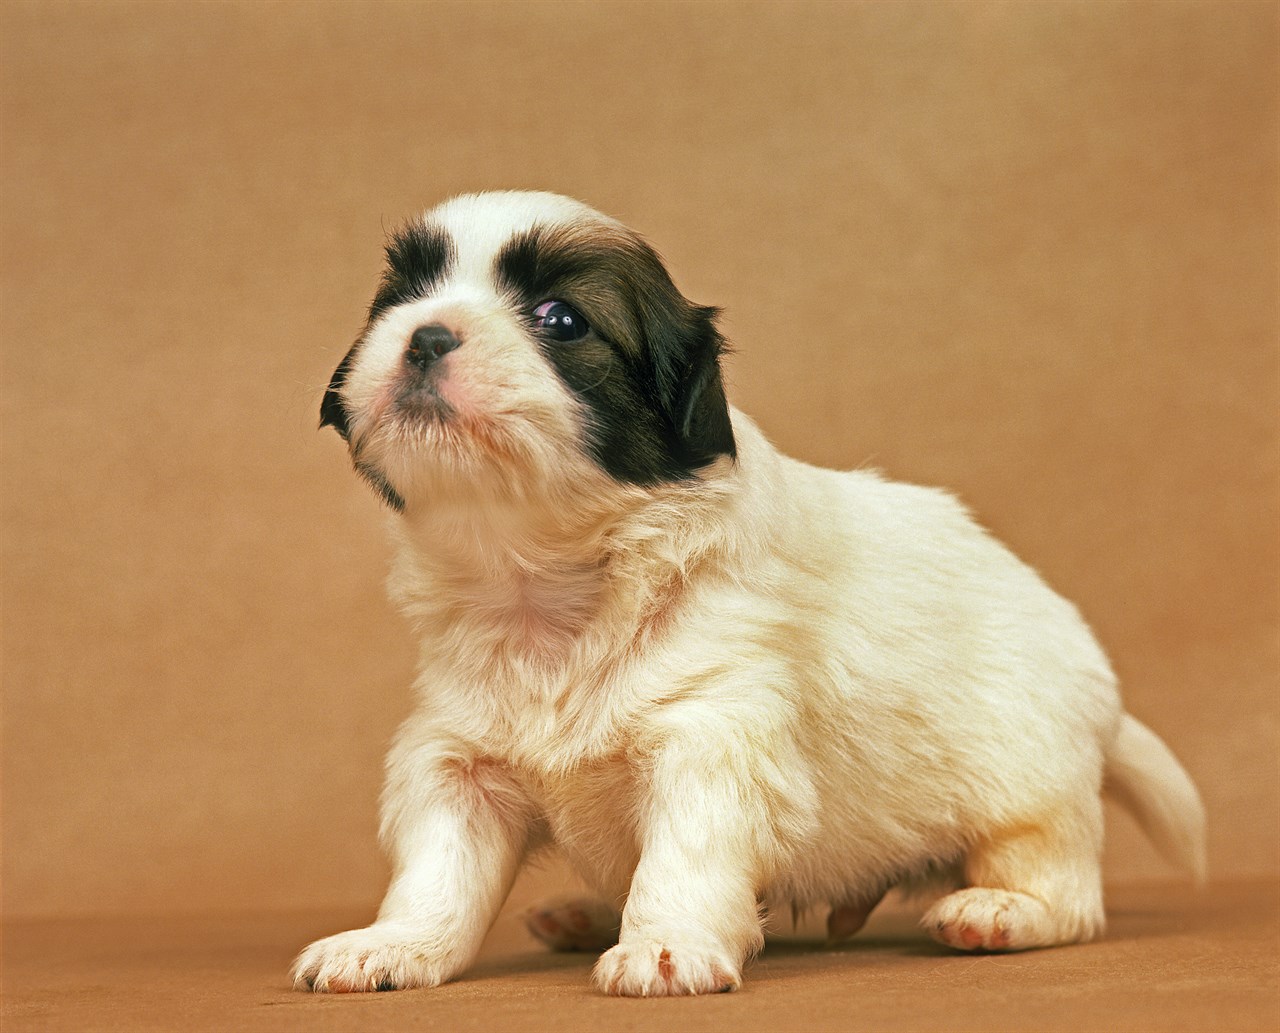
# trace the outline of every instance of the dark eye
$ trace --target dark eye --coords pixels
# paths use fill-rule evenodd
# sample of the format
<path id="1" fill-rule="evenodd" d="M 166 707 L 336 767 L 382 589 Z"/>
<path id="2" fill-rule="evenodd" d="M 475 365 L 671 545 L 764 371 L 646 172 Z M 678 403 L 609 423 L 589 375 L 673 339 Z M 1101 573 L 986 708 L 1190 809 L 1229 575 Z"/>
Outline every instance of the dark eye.
<path id="1" fill-rule="evenodd" d="M 580 339 L 588 333 L 590 328 L 584 317 L 568 304 L 554 299 L 540 304 L 533 312 L 537 329 L 551 339 L 560 342 L 568 342 Z"/>

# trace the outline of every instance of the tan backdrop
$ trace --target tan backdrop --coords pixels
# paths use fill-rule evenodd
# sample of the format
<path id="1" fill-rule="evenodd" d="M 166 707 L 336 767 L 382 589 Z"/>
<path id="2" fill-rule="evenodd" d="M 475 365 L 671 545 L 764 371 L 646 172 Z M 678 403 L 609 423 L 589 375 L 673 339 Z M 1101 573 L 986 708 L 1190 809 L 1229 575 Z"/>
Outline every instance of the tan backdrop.
<path id="1" fill-rule="evenodd" d="M 1203 787 L 1212 820 L 1212 867 L 1219 877 L 1276 873 L 1277 837 L 1277 16 L 1274 4 L 636 5 L 38 5 L 2 7 L 3 123 L 4 906 L 11 915 L 372 905 L 385 878 L 374 840 L 381 752 L 407 707 L 412 643 L 381 594 L 386 561 L 378 503 L 352 476 L 336 435 L 314 430 L 324 382 L 363 321 L 387 227 L 458 190 L 538 186 L 576 195 L 642 229 L 667 255 L 686 294 L 725 307 L 732 395 L 789 452 L 826 465 L 876 465 L 901 478 L 948 485 L 1090 616 L 1124 678 L 1130 708 L 1165 735 Z M 1107 864 L 1115 881 L 1168 874 L 1124 819 L 1115 818 Z"/>

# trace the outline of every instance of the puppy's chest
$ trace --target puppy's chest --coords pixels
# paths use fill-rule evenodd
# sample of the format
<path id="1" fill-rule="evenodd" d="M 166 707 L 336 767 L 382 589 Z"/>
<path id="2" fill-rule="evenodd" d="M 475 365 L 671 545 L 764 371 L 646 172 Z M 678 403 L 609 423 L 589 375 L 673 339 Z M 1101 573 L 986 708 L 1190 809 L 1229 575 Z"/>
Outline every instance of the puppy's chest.
<path id="1" fill-rule="evenodd" d="M 486 683 L 469 699 L 473 727 L 486 726 L 487 734 L 475 745 L 526 774 L 554 799 L 568 801 L 591 792 L 601 779 L 613 781 L 621 777 L 620 751 L 633 742 L 655 700 L 639 686 L 625 664 L 602 663 L 549 671 L 509 670 L 506 676 Z"/>
<path id="2" fill-rule="evenodd" d="M 647 719 L 680 685 L 680 665 L 671 663 L 670 650 L 650 639 L 640 646 L 635 623 L 625 621 L 532 655 L 510 636 L 498 642 L 471 635 L 462 648 L 424 648 L 426 659 L 421 675 L 438 715 L 456 723 L 461 735 L 480 751 L 550 784 L 590 785 L 597 776 L 596 765 L 609 769 L 606 759 L 633 745 Z"/>

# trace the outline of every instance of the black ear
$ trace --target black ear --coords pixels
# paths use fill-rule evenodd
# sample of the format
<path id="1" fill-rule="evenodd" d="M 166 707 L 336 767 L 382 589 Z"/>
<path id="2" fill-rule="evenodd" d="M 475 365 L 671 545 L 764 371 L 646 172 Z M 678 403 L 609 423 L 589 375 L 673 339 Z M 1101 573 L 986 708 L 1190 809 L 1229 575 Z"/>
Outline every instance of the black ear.
<path id="1" fill-rule="evenodd" d="M 716 326 L 717 308 L 692 304 L 676 288 L 658 254 L 644 240 L 634 240 L 640 260 L 631 267 L 637 271 L 634 298 L 647 357 L 653 371 L 657 400 L 674 438 L 668 445 L 689 469 L 707 465 L 721 455 L 737 456 L 719 358 L 728 348 Z"/>
<path id="2" fill-rule="evenodd" d="M 320 407 L 320 427 L 333 426 L 344 440 L 349 440 L 349 424 L 347 412 L 342 402 L 339 392 L 344 383 L 356 349 L 353 347 L 343 358 L 334 372 Z"/>
<path id="3" fill-rule="evenodd" d="M 648 341 L 655 368 L 660 403 L 675 433 L 677 447 L 683 451 L 683 460 L 691 467 L 705 466 L 721 455 L 737 456 L 720 363 L 727 344 L 714 324 L 718 309 L 692 305 L 677 294 L 681 301 L 666 312 Z"/>

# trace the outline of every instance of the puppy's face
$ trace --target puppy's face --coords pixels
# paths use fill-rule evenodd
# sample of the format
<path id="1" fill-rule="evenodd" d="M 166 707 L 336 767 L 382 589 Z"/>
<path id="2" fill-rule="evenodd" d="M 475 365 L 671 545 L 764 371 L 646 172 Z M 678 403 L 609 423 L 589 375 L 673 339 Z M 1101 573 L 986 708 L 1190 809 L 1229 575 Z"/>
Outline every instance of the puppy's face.
<path id="1" fill-rule="evenodd" d="M 481 485 L 521 494 L 552 489 L 561 497 L 603 476 L 615 483 L 645 486 L 694 478 L 697 471 L 735 448 L 718 364 L 723 342 L 714 325 L 715 310 L 691 304 L 677 291 L 654 251 L 630 230 L 579 203 L 549 194 L 501 193 L 463 196 L 446 202 L 396 233 L 387 247 L 387 263 L 363 333 L 335 371 L 321 408 L 321 425 L 332 425 L 347 440 L 356 468 L 396 510 L 413 509 L 439 491 Z"/>

